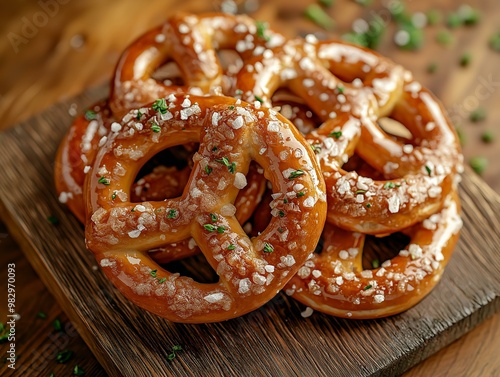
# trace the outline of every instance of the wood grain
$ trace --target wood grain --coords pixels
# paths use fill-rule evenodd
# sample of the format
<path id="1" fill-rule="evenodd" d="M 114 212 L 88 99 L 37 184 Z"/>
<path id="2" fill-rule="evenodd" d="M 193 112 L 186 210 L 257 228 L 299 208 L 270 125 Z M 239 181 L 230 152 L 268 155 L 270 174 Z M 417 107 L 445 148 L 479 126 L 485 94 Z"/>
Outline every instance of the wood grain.
<path id="1" fill-rule="evenodd" d="M 53 159 L 57 145 L 69 124 L 68 108 L 72 102 L 83 108 L 105 94 L 98 89 L 65 104 L 61 104 L 0 135 L 0 163 L 4 168 L 4 179 L 0 183 L 2 212 L 9 229 L 21 246 L 45 284 L 61 305 L 101 364 L 109 375 L 143 376 L 236 375 L 241 376 L 274 375 L 398 375 L 456 339 L 500 309 L 500 291 L 497 277 L 500 272 L 500 261 L 496 256 L 500 242 L 500 198 L 469 171 L 465 174 L 461 189 L 465 224 L 459 244 L 439 286 L 420 304 L 399 316 L 373 321 L 348 321 L 316 313 L 306 320 L 299 314 L 304 308 L 281 294 L 266 306 L 246 316 L 223 323 L 193 326 L 169 323 L 136 307 L 123 298 L 94 266 L 95 262 L 84 246 L 82 228 L 72 216 L 59 204 L 52 188 Z M 181 344 L 184 350 L 174 362 L 166 361 L 172 346 Z M 61 220 L 56 227 L 43 220 L 51 213 Z"/>
<path id="2" fill-rule="evenodd" d="M 30 18 L 41 9 L 37 0 L 24 0 L 2 4 L 0 15 L 0 72 L 0 129 L 5 128 L 60 100 L 67 98 L 108 79 L 120 51 L 132 39 L 173 12 L 181 10 L 198 11 L 215 8 L 217 1 L 202 2 L 191 0 L 153 0 L 140 4 L 134 0 L 69 2 L 63 5 L 45 27 L 40 28 L 34 37 L 16 53 L 7 38 L 9 32 L 21 33 L 22 17 Z M 487 44 L 490 35 L 498 30 L 497 23 L 500 13 L 496 0 L 473 0 L 466 2 L 482 10 L 481 21 L 476 27 L 459 28 L 452 31 L 455 42 L 445 49 L 434 42 L 434 37 L 444 26 L 426 27 L 424 48 L 418 53 L 397 50 L 392 42 L 393 27 L 384 35 L 380 50 L 413 71 L 419 80 L 432 89 L 443 101 L 450 111 L 456 111 L 481 85 L 481 79 L 491 76 L 494 81 L 499 81 L 497 70 L 499 55 L 489 50 Z M 55 344 L 61 351 L 63 346 L 52 341 L 52 319 L 58 316 L 66 322 L 60 308 L 30 267 L 9 232 L 0 224 L 0 258 L 1 276 L 6 276 L 7 262 L 16 261 L 21 275 L 17 282 L 17 289 L 21 289 L 18 300 L 23 319 L 18 327 L 19 341 L 24 350 L 20 354 L 23 366 L 37 366 L 37 355 L 49 355 L 50 345 Z M 472 376 L 500 375 L 500 361 L 495 352 L 500 346 L 500 337 L 494 336 L 500 328 L 500 313 L 472 332 L 410 371 L 408 376 L 435 375 Z M 487 120 L 477 124 L 469 123 L 467 117 L 471 108 L 467 107 L 457 123 L 468 137 L 464 149 L 466 160 L 475 155 L 483 155 L 494 161 L 500 157 L 498 144 L 484 145 L 479 138 L 483 131 L 490 129 L 498 137 L 500 91 L 495 88 L 480 105 L 488 110 Z M 271 21 L 273 27 L 290 35 L 308 32 L 325 33 L 302 16 L 304 8 L 315 1 L 262 0 L 255 14 L 255 18 Z M 35 375 L 69 374 L 75 362 L 84 363 L 87 375 L 100 376 L 105 374 L 79 337 L 75 336 L 67 346 L 76 352 L 77 357 L 67 365 L 58 365 L 52 356 L 47 358 L 47 365 Z M 329 12 L 336 19 L 337 27 L 333 35 L 338 35 L 350 29 L 351 22 L 358 17 L 368 18 L 372 14 L 384 10 L 377 0 L 368 8 L 359 7 L 353 1 L 337 0 Z M 459 4 L 452 0 L 443 0 L 438 3 L 424 0 L 406 2 L 411 11 L 424 11 L 434 7 L 445 12 L 458 9 Z M 490 163 L 483 177 L 496 191 L 500 193 L 500 164 Z M 470 52 L 473 57 L 470 67 L 463 68 L 457 64 L 463 52 Z M 33 322 L 38 331 L 34 331 L 31 323 L 40 309 L 48 312 L 50 320 Z M 430 62 L 438 62 L 438 71 L 432 75 L 426 73 L 426 68 Z M 5 305 L 0 303 L 0 321 L 5 319 Z M 6 292 L 6 279 L 1 279 L 0 285 L 1 292 Z M 78 47 L 72 42 L 79 39 L 85 42 Z M 0 375 L 4 374 L 6 366 L 0 363 Z M 0 351 L 4 352 L 4 345 L 0 345 Z"/>

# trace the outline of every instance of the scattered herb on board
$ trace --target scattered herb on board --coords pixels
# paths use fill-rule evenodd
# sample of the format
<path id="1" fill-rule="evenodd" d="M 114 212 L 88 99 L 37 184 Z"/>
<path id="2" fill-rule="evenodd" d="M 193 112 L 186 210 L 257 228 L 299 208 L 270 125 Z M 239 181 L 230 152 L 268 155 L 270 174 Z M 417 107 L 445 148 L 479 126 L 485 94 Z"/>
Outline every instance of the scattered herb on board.
<path id="1" fill-rule="evenodd" d="M 317 4 L 310 4 L 305 10 L 305 16 L 313 22 L 319 26 L 327 30 L 333 30 L 335 26 L 334 20 L 326 13 L 324 9 Z"/>
<path id="2" fill-rule="evenodd" d="M 378 46 L 386 29 L 386 22 L 379 15 L 374 15 L 368 22 L 368 26 L 367 30 L 363 31 L 353 31 L 342 35 L 342 39 L 355 44 L 373 49 L 376 49 Z"/>
<path id="3" fill-rule="evenodd" d="M 481 140 L 485 143 L 492 143 L 494 140 L 494 135 L 492 131 L 490 130 L 485 130 L 481 136 Z"/>
<path id="4" fill-rule="evenodd" d="M 47 220 L 50 224 L 55 225 L 59 224 L 59 220 L 56 216 L 52 215 L 51 215 L 47 217 Z"/>
<path id="5" fill-rule="evenodd" d="M 497 52 L 500 52 L 500 32 L 498 32 L 496 33 L 490 37 L 489 41 L 489 45 L 491 49 Z"/>
<path id="6" fill-rule="evenodd" d="M 486 120 L 486 110 L 483 108 L 477 108 L 477 109 L 470 113 L 470 114 L 469 118 L 471 122 L 479 122 L 484 120 L 485 118 Z"/>
<path id="7" fill-rule="evenodd" d="M 47 314 L 45 312 L 41 311 L 40 310 L 37 314 L 37 317 L 41 319 L 45 319 L 47 318 Z"/>
<path id="8" fill-rule="evenodd" d="M 73 375 L 76 376 L 83 376 L 85 375 L 85 371 L 80 367 L 81 366 L 75 365 L 73 369 Z"/>
<path id="9" fill-rule="evenodd" d="M 470 159 L 469 163 L 471 167 L 477 174 L 481 175 L 486 169 L 488 164 L 488 160 L 484 157 L 480 156 L 475 156 Z"/>
<path id="10" fill-rule="evenodd" d="M 74 354 L 73 351 L 68 350 L 64 350 L 64 351 L 59 352 L 56 357 L 56 361 L 61 364 L 65 364 L 66 363 L 72 358 Z"/>
<path id="11" fill-rule="evenodd" d="M 438 32 L 436 36 L 436 41 L 440 44 L 444 46 L 448 46 L 452 44 L 454 40 L 454 39 L 451 33 L 447 30 L 442 30 Z"/>
<path id="12" fill-rule="evenodd" d="M 332 6 L 334 4 L 334 0 L 319 0 L 319 3 L 324 6 L 328 8 Z"/>
<path id="13" fill-rule="evenodd" d="M 469 66 L 472 60 L 472 56 L 469 52 L 465 53 L 460 57 L 460 62 L 459 60 L 460 66 L 465 67 Z"/>
<path id="14" fill-rule="evenodd" d="M 426 73 L 432 74 L 436 72 L 438 68 L 438 67 L 437 63 L 434 62 L 430 63 L 427 67 L 426 71 L 428 72 Z"/>
<path id="15" fill-rule="evenodd" d="M 53 326 L 56 331 L 62 332 L 63 330 L 62 323 L 59 318 L 56 318 L 53 323 Z"/>
<path id="16" fill-rule="evenodd" d="M 428 25 L 435 25 L 439 23 L 441 21 L 442 17 L 441 13 L 439 10 L 435 9 L 430 9 L 432 10 L 427 11 L 426 15 L 427 17 L 427 21 Z"/>
<path id="17" fill-rule="evenodd" d="M 376 269 L 374 268 L 378 268 L 380 267 L 380 263 L 378 259 L 375 259 L 371 261 L 372 268 Z"/>

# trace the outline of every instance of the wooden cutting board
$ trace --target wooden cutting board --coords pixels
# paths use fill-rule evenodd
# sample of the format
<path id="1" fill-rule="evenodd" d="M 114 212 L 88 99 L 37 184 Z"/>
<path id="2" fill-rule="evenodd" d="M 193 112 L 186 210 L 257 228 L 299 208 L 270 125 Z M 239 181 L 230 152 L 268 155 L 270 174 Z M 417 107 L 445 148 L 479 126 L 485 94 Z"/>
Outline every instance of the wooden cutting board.
<path id="1" fill-rule="evenodd" d="M 84 247 L 83 230 L 74 217 L 58 202 L 53 185 L 53 161 L 58 144 L 72 120 L 67 110 L 74 104 L 81 110 L 107 94 L 99 87 L 65 103 L 59 104 L 18 126 L 0 134 L 0 164 L 2 171 L 0 182 L 0 208 L 5 221 L 39 275 L 66 312 L 87 344 L 110 375 L 143 376 L 254 376 L 258 375 L 341 376 L 398 375 L 455 340 L 500 309 L 500 260 L 498 256 L 500 241 L 500 199 L 489 187 L 469 171 L 464 174 L 460 192 L 462 198 L 464 226 L 455 254 L 437 288 L 421 303 L 403 314 L 390 318 L 367 321 L 342 320 L 317 313 L 305 319 L 299 314 L 305 309 L 282 293 L 264 307 L 243 317 L 223 323 L 202 325 L 186 325 L 170 323 L 128 303 L 95 266 L 94 258 Z M 181 345 L 183 349 L 174 361 L 167 361 L 173 345 Z M 59 219 L 59 225 L 53 226 L 45 219 L 52 215 Z"/>

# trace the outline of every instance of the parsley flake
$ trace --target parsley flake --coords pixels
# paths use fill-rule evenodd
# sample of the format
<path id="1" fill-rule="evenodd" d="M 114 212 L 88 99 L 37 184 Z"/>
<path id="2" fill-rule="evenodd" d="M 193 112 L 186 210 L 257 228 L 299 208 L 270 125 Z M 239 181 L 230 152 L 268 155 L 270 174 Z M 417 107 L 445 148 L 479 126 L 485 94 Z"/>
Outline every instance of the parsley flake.
<path id="1" fill-rule="evenodd" d="M 333 30 L 335 23 L 333 19 L 317 4 L 310 4 L 305 10 L 305 16 L 313 22 L 319 26 L 327 30 Z"/>
<path id="2" fill-rule="evenodd" d="M 204 170 L 207 175 L 211 175 L 209 174 L 211 173 L 213 169 L 207 165 L 206 165 L 204 169 Z"/>
<path id="3" fill-rule="evenodd" d="M 210 224 L 204 224 L 203 226 L 207 231 L 212 232 L 216 231 L 217 228 L 214 225 Z"/>
<path id="4" fill-rule="evenodd" d="M 493 132 L 489 130 L 486 130 L 481 136 L 481 140 L 485 143 L 489 143 L 493 142 L 495 137 L 494 136 Z"/>
<path id="5" fill-rule="evenodd" d="M 260 96 L 256 95 L 254 95 L 255 100 L 256 100 L 261 103 L 265 102 L 264 101 Z"/>
<path id="6" fill-rule="evenodd" d="M 139 109 L 137 112 L 136 119 L 136 120 L 140 120 L 143 114 Z"/>
<path id="7" fill-rule="evenodd" d="M 288 178 L 290 180 L 297 178 L 305 174 L 304 171 L 299 169 L 300 170 L 296 170 L 292 172 L 291 172 Z"/>
<path id="8" fill-rule="evenodd" d="M 114 191 L 111 197 L 112 200 L 115 200 L 117 196 L 117 192 L 115 191 Z"/>
<path id="9" fill-rule="evenodd" d="M 343 94 L 345 89 L 344 87 L 339 85 L 338 87 L 337 85 L 337 89 L 336 87 L 338 93 L 341 94 Z"/>
<path id="10" fill-rule="evenodd" d="M 97 119 L 97 115 L 96 112 L 90 109 L 89 109 L 87 110 L 86 110 L 84 115 L 85 119 L 89 121 Z"/>
<path id="11" fill-rule="evenodd" d="M 484 120 L 485 118 L 486 120 L 486 110 L 483 108 L 478 108 L 472 112 L 471 113 L 469 117 L 470 121 L 473 122 L 479 122 Z"/>
<path id="12" fill-rule="evenodd" d="M 281 218 L 285 216 L 285 212 L 283 210 L 279 210 L 278 214 Z"/>
<path id="13" fill-rule="evenodd" d="M 47 314 L 45 312 L 41 311 L 37 313 L 37 317 L 41 319 L 45 319 L 47 318 Z"/>
<path id="14" fill-rule="evenodd" d="M 212 222 L 216 222 L 218 218 L 217 217 L 215 214 L 211 213 L 209 215 L 211 219 Z"/>
<path id="15" fill-rule="evenodd" d="M 234 244 L 230 244 L 227 248 L 227 250 L 235 250 L 236 246 Z"/>
<path id="16" fill-rule="evenodd" d="M 106 178 L 103 176 L 101 176 L 98 181 L 98 183 L 106 185 L 110 185 L 110 180 Z"/>
<path id="17" fill-rule="evenodd" d="M 366 203 L 366 207 L 369 208 L 371 208 L 372 204 L 371 206 L 371 203 Z"/>
<path id="18" fill-rule="evenodd" d="M 265 243 L 264 246 L 263 251 L 266 253 L 270 253 L 274 252 L 274 248 L 271 244 L 267 243 Z"/>
<path id="19" fill-rule="evenodd" d="M 432 169 L 428 166 L 426 164 L 425 169 L 426 171 L 429 176 L 431 176 L 432 172 Z"/>
<path id="20" fill-rule="evenodd" d="M 56 318 L 53 323 L 53 326 L 56 331 L 63 332 L 62 323 L 59 318 Z"/>
<path id="21" fill-rule="evenodd" d="M 161 131 L 161 127 L 158 124 L 154 123 L 153 123 L 151 127 L 151 130 L 155 133 L 159 133 Z"/>
<path id="22" fill-rule="evenodd" d="M 152 270 L 150 271 L 150 275 L 155 278 L 157 277 L 157 269 Z"/>
<path id="23" fill-rule="evenodd" d="M 262 21 L 256 21 L 257 35 L 260 38 L 266 41 L 267 43 L 270 39 L 270 37 L 266 35 L 267 23 Z"/>
<path id="24" fill-rule="evenodd" d="M 469 163 L 472 168 L 477 174 L 481 175 L 486 169 L 488 164 L 488 160 L 484 157 L 479 156 L 475 156 L 470 159 Z"/>
<path id="25" fill-rule="evenodd" d="M 305 195 L 305 192 L 301 191 L 299 192 L 297 192 L 296 196 L 299 198 Z"/>
<path id="26" fill-rule="evenodd" d="M 385 189 L 393 189 L 397 186 L 394 183 L 394 182 L 389 181 L 385 183 L 383 187 Z"/>
<path id="27" fill-rule="evenodd" d="M 378 259 L 375 259 L 371 261 L 372 268 L 376 269 L 374 268 L 378 268 L 380 267 L 380 263 Z"/>
<path id="28" fill-rule="evenodd" d="M 47 220 L 50 224 L 55 225 L 59 224 L 59 220 L 56 216 L 52 215 L 51 215 L 47 217 Z"/>
<path id="29" fill-rule="evenodd" d="M 71 359 L 74 354 L 73 351 L 68 350 L 64 350 L 64 351 L 59 352 L 56 357 L 56 361 L 61 364 L 65 364 L 66 363 Z"/>
<path id="30" fill-rule="evenodd" d="M 320 144 L 312 145 L 311 143 L 311 148 L 315 154 L 317 154 L 321 152 L 321 146 Z"/>
<path id="31" fill-rule="evenodd" d="M 176 218 L 178 213 L 176 209 L 170 209 L 168 212 L 167 218 L 170 219 L 174 219 Z"/>
<path id="32" fill-rule="evenodd" d="M 73 369 L 73 375 L 76 376 L 84 376 L 85 374 L 85 372 L 80 366 L 76 365 L 75 366 Z"/>
<path id="33" fill-rule="evenodd" d="M 168 112 L 168 106 L 167 106 L 165 98 L 159 98 L 161 99 L 157 99 L 152 105 L 151 108 L 155 111 L 159 112 L 162 114 L 164 114 Z"/>
<path id="34" fill-rule="evenodd" d="M 342 131 L 335 131 L 331 132 L 328 136 L 329 137 L 334 137 L 335 139 L 339 139 L 342 135 Z"/>
<path id="35" fill-rule="evenodd" d="M 159 279 L 158 278 L 158 283 L 161 284 L 162 284 L 167 280 L 166 277 L 164 277 Z"/>
<path id="36" fill-rule="evenodd" d="M 362 289 L 365 291 L 368 290 L 372 288 L 372 285 L 370 284 L 366 286 Z"/>
<path id="37" fill-rule="evenodd" d="M 226 228 L 223 226 L 219 226 L 217 228 L 216 227 L 217 233 L 221 234 L 225 232 Z"/>

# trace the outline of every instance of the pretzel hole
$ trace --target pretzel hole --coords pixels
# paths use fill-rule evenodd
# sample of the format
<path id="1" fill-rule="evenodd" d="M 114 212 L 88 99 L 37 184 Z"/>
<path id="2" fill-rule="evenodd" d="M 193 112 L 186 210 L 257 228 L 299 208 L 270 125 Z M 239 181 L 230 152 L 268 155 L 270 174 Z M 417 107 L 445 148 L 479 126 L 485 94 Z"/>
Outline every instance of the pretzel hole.
<path id="1" fill-rule="evenodd" d="M 170 61 L 156 69 L 154 73 L 152 74 L 152 78 L 156 80 L 164 83 L 164 85 L 169 86 L 173 85 L 184 86 L 185 84 L 184 80 L 182 76 L 182 73 L 177 63 L 173 61 Z"/>
<path id="2" fill-rule="evenodd" d="M 396 120 L 388 117 L 383 117 L 378 120 L 379 126 L 388 134 L 394 137 L 399 140 L 410 141 L 414 138 L 412 134 L 403 124 Z"/>
<path id="3" fill-rule="evenodd" d="M 365 241 L 363 252 L 362 264 L 364 269 L 373 269 L 377 260 L 380 267 L 384 261 L 391 259 L 398 255 L 400 250 L 403 250 L 410 242 L 410 237 L 400 232 L 396 232 L 384 237 L 367 235 Z"/>
<path id="4" fill-rule="evenodd" d="M 191 144 L 176 146 L 163 150 L 155 155 L 142 166 L 134 181 L 135 185 L 131 194 L 131 202 L 141 202 L 149 200 L 154 200 L 158 201 L 177 197 L 181 195 L 185 185 L 187 177 L 182 171 L 189 166 L 190 161 L 192 161 L 192 155 L 191 150 L 198 150 L 196 142 Z M 169 172 L 169 181 L 162 180 L 158 178 L 162 171 L 161 168 L 176 168 Z M 150 174 L 159 176 L 157 178 L 147 179 Z M 161 189 L 166 185 L 166 190 Z"/>
<path id="5" fill-rule="evenodd" d="M 298 128 L 301 133 L 306 134 L 310 132 L 321 125 L 321 121 L 314 111 L 307 106 L 302 98 L 291 93 L 286 88 L 280 88 L 275 92 L 271 98 L 271 101 L 275 107 L 278 107 L 281 114 L 282 115 L 289 120 Z"/>
<path id="6" fill-rule="evenodd" d="M 242 67 L 243 67 L 244 63 L 241 57 L 235 50 L 226 49 L 222 49 L 217 51 L 217 55 L 222 68 L 224 72 L 226 72 L 230 75 L 234 75 L 239 72 Z"/>

